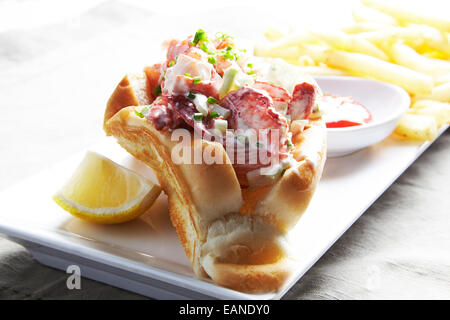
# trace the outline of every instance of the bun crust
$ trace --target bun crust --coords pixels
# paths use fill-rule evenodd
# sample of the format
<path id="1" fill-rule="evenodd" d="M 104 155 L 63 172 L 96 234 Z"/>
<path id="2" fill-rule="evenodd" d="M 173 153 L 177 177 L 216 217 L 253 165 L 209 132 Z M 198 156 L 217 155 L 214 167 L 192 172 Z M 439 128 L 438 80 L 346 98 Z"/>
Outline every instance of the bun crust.
<path id="1" fill-rule="evenodd" d="M 311 122 L 310 127 L 292 136 L 297 154 L 293 154 L 298 165 L 288 169 L 274 185 L 253 190 L 241 190 L 235 171 L 222 144 L 201 140 L 197 144 L 191 139 L 191 154 L 200 148 L 202 152 L 207 148 L 214 150 L 215 158 L 222 158 L 224 164 L 177 164 L 172 161 L 171 153 L 179 141 L 171 141 L 171 131 L 158 131 L 148 119 L 138 117 L 135 113 L 135 106 L 152 103 L 150 98 L 141 94 L 146 91 L 144 84 L 145 74 L 141 75 L 126 75 L 109 99 L 105 113 L 104 128 L 107 134 L 116 137 L 119 144 L 134 156 L 150 166 L 154 171 L 162 188 L 168 196 L 170 217 L 187 256 L 192 263 L 195 274 L 201 278 L 209 279 L 222 286 L 245 292 L 265 292 L 278 290 L 283 284 L 295 265 L 286 248 L 285 235 L 296 223 L 306 209 L 314 192 L 321 175 L 326 156 L 326 131 L 322 121 Z"/>

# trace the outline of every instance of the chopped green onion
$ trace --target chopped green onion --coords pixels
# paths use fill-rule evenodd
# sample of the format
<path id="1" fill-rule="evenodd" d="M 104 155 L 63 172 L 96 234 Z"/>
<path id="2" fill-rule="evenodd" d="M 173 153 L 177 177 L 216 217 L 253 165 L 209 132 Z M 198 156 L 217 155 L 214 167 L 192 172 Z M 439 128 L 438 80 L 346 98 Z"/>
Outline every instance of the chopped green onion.
<path id="1" fill-rule="evenodd" d="M 192 78 L 192 75 L 188 73 L 184 73 L 184 77 L 185 76 L 189 78 Z"/>
<path id="2" fill-rule="evenodd" d="M 173 60 L 169 62 L 169 67 L 171 67 L 175 64 L 175 60 L 174 62 Z"/>
<path id="3" fill-rule="evenodd" d="M 293 146 L 290 140 L 287 140 L 286 144 L 289 149 L 293 147 Z"/>
<path id="4" fill-rule="evenodd" d="M 254 71 L 253 70 L 249 70 L 248 73 L 249 75 L 253 75 L 254 73 Z"/>
<path id="5" fill-rule="evenodd" d="M 191 99 L 195 99 L 196 95 L 192 92 L 190 90 L 187 96 L 187 98 Z"/>
<path id="6" fill-rule="evenodd" d="M 198 44 L 199 41 L 205 41 L 207 40 L 207 36 L 205 31 L 201 29 L 197 29 L 199 30 L 195 33 L 194 38 L 192 42 L 194 45 Z"/>
<path id="7" fill-rule="evenodd" d="M 249 68 L 253 68 L 253 64 L 252 63 L 248 63 L 247 65 Z"/>
<path id="8" fill-rule="evenodd" d="M 208 97 L 207 99 L 207 103 L 210 104 L 217 104 L 218 102 L 218 100 L 212 97 Z"/>
<path id="9" fill-rule="evenodd" d="M 216 39 L 220 39 L 233 38 L 230 35 L 220 32 L 217 32 L 215 35 Z"/>
<path id="10" fill-rule="evenodd" d="M 161 85 L 157 85 L 154 89 L 154 90 L 153 92 L 155 97 L 159 96 L 161 93 Z"/>
<path id="11" fill-rule="evenodd" d="M 236 56 L 230 51 L 226 51 L 222 56 L 223 57 L 226 59 L 231 60 L 236 60 Z"/>
<path id="12" fill-rule="evenodd" d="M 144 118 L 148 113 L 151 107 L 151 104 L 150 106 L 146 106 L 142 108 L 140 112 L 136 110 L 135 109 L 135 114 L 141 118 Z"/>
<path id="13" fill-rule="evenodd" d="M 140 111 L 139 113 L 136 109 L 135 111 L 135 114 L 141 118 L 144 118 L 144 116 Z"/>
<path id="14" fill-rule="evenodd" d="M 215 118 L 219 117 L 220 116 L 217 112 L 213 111 L 210 113 L 210 117 L 214 119 Z"/>
<path id="15" fill-rule="evenodd" d="M 224 108 L 217 104 L 213 104 L 212 112 L 217 112 L 219 115 L 225 119 L 227 119 L 231 112 L 228 109 Z"/>
<path id="16" fill-rule="evenodd" d="M 201 83 L 202 79 L 199 77 L 197 77 L 193 79 L 193 83 L 196 84 L 197 84 Z"/>
<path id="17" fill-rule="evenodd" d="M 226 47 L 226 51 L 231 51 L 233 48 L 234 47 L 228 46 Z"/>
<path id="18" fill-rule="evenodd" d="M 193 118 L 193 119 L 197 121 L 201 121 L 203 118 L 203 114 L 201 113 L 194 113 Z"/>
<path id="19" fill-rule="evenodd" d="M 216 64 L 216 60 L 214 56 L 209 56 L 208 58 L 208 62 L 214 65 Z"/>
<path id="20" fill-rule="evenodd" d="M 200 45 L 200 49 L 205 52 L 212 55 L 213 54 L 215 53 L 209 48 L 208 47 L 205 42 L 202 42 Z"/>

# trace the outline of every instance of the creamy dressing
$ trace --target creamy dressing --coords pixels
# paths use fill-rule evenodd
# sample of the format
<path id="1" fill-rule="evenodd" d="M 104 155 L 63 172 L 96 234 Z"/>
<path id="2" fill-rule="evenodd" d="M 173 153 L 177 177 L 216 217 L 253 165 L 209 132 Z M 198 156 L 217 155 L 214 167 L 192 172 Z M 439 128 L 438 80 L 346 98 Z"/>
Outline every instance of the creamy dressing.
<path id="1" fill-rule="evenodd" d="M 215 72 L 213 67 L 210 63 L 195 59 L 189 56 L 183 54 L 179 54 L 176 63 L 171 67 L 168 68 L 166 72 L 164 86 L 164 94 L 169 96 L 174 94 L 174 90 L 176 87 L 178 91 L 187 92 L 189 89 L 185 84 L 178 81 L 178 77 L 183 75 L 188 74 L 194 78 L 199 78 L 203 81 L 211 81 L 211 75 Z M 178 94 L 181 92 L 177 92 Z"/>
<path id="2" fill-rule="evenodd" d="M 325 95 L 318 98 L 317 101 L 320 113 L 327 124 L 327 126 L 339 127 L 343 127 L 355 125 L 359 125 L 370 122 L 372 119 L 370 112 L 363 106 L 355 101 L 350 97 L 330 95 Z"/>
<path id="3" fill-rule="evenodd" d="M 246 73 L 236 61 L 227 61 L 230 65 L 224 72 L 224 78 L 220 77 L 213 65 L 207 61 L 209 55 L 198 49 L 192 48 L 198 50 L 178 55 L 174 64 L 166 69 L 166 73 L 161 72 L 161 79 L 164 79 L 163 86 L 163 95 L 169 96 L 176 95 L 188 95 L 191 88 L 193 79 L 200 81 L 193 84 L 203 83 L 214 84 L 215 88 L 220 88 L 221 98 L 231 90 L 235 90 L 245 87 L 252 87 L 255 83 L 255 77 Z M 313 78 L 304 74 L 301 70 L 280 59 L 271 59 L 264 61 L 265 66 L 261 69 L 254 69 L 261 80 L 283 88 L 292 96 L 295 86 L 305 82 L 314 85 L 317 94 L 321 94 L 319 88 Z M 300 149 L 306 160 L 298 162 L 294 158 L 292 152 L 287 152 L 284 159 L 267 167 L 254 170 L 247 173 L 247 177 L 251 185 L 265 184 L 276 181 L 287 170 L 294 169 L 306 161 L 315 167 L 320 159 L 315 147 L 317 142 L 302 143 Z M 320 108 L 327 122 L 339 120 L 338 114 L 351 121 L 365 119 L 364 110 L 371 117 L 367 110 L 360 105 L 344 102 L 338 107 L 330 101 L 324 99 L 321 103 Z M 216 104 L 207 104 L 208 97 L 194 89 L 195 96 L 190 98 L 197 110 L 205 117 L 214 111 L 224 118 L 228 117 L 230 111 Z M 287 119 L 290 124 L 290 117 L 287 113 L 288 102 L 282 101 L 274 101 L 267 90 L 251 88 L 269 99 L 272 105 L 268 108 L 282 119 Z M 237 117 L 236 129 L 243 131 L 242 135 L 248 137 L 243 141 L 257 141 L 257 135 L 241 117 Z M 214 128 L 223 134 L 228 129 L 228 121 L 219 118 L 214 120 Z M 250 112 L 253 127 L 264 127 L 265 123 L 261 122 L 256 114 Z M 233 73 L 229 83 L 224 82 L 226 71 L 232 69 Z M 298 129 L 303 131 L 304 123 L 297 123 Z M 288 133 L 287 139 L 291 139 L 291 133 Z"/>
<path id="4" fill-rule="evenodd" d="M 255 69 L 260 77 L 259 81 L 265 81 L 281 87 L 288 91 L 292 95 L 294 89 L 297 84 L 305 82 L 312 84 L 320 91 L 317 93 L 321 93 L 319 88 L 316 82 L 311 76 L 307 75 L 299 68 L 288 63 L 281 59 L 277 58 L 275 59 L 260 61 L 255 63 Z"/>

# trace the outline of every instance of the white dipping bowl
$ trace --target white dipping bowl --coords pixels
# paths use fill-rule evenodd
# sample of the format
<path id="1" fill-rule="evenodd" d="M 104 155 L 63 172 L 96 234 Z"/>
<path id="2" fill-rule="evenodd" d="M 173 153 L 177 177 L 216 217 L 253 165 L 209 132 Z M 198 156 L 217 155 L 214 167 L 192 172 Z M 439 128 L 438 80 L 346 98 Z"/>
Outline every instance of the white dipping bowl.
<path id="1" fill-rule="evenodd" d="M 402 115 L 406 112 L 410 105 L 410 98 L 407 92 L 400 87 L 383 82 L 354 77 L 332 76 L 316 76 L 315 79 L 323 92 L 343 96 L 350 96 L 356 101 L 360 103 L 364 106 L 372 113 L 373 121 L 367 124 L 357 126 L 340 128 L 328 128 L 327 131 L 328 138 L 327 143 L 327 151 L 328 157 L 340 157 L 357 151 L 381 141 L 390 135 L 394 130 Z"/>

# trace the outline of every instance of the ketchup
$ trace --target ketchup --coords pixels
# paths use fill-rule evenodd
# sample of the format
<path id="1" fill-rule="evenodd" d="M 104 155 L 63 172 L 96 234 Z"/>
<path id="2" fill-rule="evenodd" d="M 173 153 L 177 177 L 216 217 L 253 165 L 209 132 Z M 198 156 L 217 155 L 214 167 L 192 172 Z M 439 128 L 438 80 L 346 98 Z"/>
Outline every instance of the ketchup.
<path id="1" fill-rule="evenodd" d="M 361 104 L 355 101 L 352 97 L 344 96 L 340 96 L 329 94 L 325 94 L 321 97 L 318 97 L 317 102 L 323 119 L 325 120 L 327 128 L 339 128 L 356 126 L 368 123 L 372 121 L 372 116 L 369 110 Z"/>

